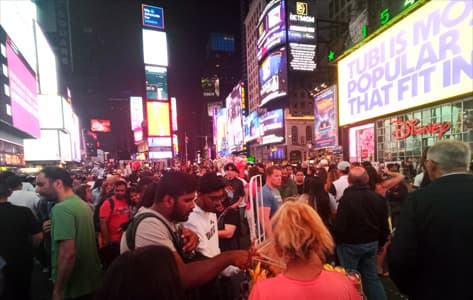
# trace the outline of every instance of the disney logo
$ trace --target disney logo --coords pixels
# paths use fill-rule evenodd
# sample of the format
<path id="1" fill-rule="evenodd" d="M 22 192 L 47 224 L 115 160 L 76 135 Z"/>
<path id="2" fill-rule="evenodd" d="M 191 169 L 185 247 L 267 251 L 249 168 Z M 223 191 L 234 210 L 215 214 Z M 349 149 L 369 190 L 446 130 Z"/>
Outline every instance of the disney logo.
<path id="1" fill-rule="evenodd" d="M 437 134 L 440 141 L 444 133 L 450 130 L 451 124 L 448 122 L 435 123 L 431 123 L 426 125 L 422 125 L 416 126 L 420 121 L 417 119 L 412 119 L 404 122 L 404 121 L 398 119 L 398 120 L 391 121 L 391 124 L 395 124 L 395 128 L 392 132 L 393 137 L 398 140 L 406 139 L 410 136 L 422 135 L 429 134 Z"/>

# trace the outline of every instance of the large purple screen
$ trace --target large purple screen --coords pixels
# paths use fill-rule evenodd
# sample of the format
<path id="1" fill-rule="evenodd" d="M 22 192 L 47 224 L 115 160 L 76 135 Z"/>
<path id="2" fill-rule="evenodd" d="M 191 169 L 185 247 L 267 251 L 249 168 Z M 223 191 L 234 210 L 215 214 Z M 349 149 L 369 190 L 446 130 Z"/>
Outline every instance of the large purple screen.
<path id="1" fill-rule="evenodd" d="M 13 48 L 7 40 L 6 46 L 7 54 L 7 59 L 10 88 L 11 107 L 12 111 L 13 126 L 18 129 L 27 133 L 36 138 L 40 138 L 39 109 L 37 98 L 37 82 L 35 76 L 27 67 L 18 54 Z"/>

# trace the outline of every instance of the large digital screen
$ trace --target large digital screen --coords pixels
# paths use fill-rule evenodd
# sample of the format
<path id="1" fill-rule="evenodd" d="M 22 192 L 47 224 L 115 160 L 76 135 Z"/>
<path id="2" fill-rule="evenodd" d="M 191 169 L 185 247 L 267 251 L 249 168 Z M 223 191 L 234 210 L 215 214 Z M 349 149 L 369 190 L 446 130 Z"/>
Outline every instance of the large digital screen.
<path id="1" fill-rule="evenodd" d="M 149 137 L 148 140 L 148 146 L 151 147 L 171 147 L 172 145 L 172 138 L 170 137 Z"/>
<path id="2" fill-rule="evenodd" d="M 14 1 L 0 1 L 0 24 L 8 34 L 24 57 L 32 70 L 36 73 L 37 71 L 37 64 L 34 29 L 34 21 L 37 15 L 36 8 L 36 4 L 30 0 L 18 1 L 12 0 Z"/>
<path id="3" fill-rule="evenodd" d="M 472 92 L 473 69 L 472 62 L 473 28 L 471 24 L 473 5 L 472 1 L 429 1 L 377 36 L 338 61 L 339 106 L 340 126 L 385 115 Z"/>
<path id="4" fill-rule="evenodd" d="M 142 123 L 144 118 L 142 97 L 136 96 L 131 96 L 130 99 L 131 128 L 133 131 L 142 128 Z"/>
<path id="5" fill-rule="evenodd" d="M 227 136 L 228 147 L 230 151 L 241 151 L 244 140 L 243 131 L 242 101 L 243 93 L 243 86 L 241 82 L 236 85 L 226 99 L 227 116 L 228 124 L 229 128 Z"/>
<path id="6" fill-rule="evenodd" d="M 40 94 L 47 95 L 58 95 L 58 81 L 56 65 L 56 58 L 53 51 L 40 27 L 35 22 L 35 27 L 36 45 L 38 60 L 38 68 L 39 86 Z"/>
<path id="7" fill-rule="evenodd" d="M 7 34 L 0 25 L 0 27 L 0 80 L 0 121 L 7 124 L 11 126 L 12 124 L 11 103 L 9 94 L 9 83 L 8 74 L 7 59 L 6 48 Z"/>
<path id="8" fill-rule="evenodd" d="M 164 17 L 163 8 L 144 4 L 142 4 L 142 26 L 160 29 L 164 29 Z"/>
<path id="9" fill-rule="evenodd" d="M 260 97 L 261 101 L 260 105 L 263 105 L 274 99 L 287 95 L 287 90 L 288 86 L 287 81 L 286 49 L 283 47 L 268 55 L 263 61 L 259 67 Z"/>
<path id="10" fill-rule="evenodd" d="M 171 97 L 171 115 L 172 131 L 174 132 L 178 131 L 177 111 L 177 101 L 175 97 Z"/>
<path id="11" fill-rule="evenodd" d="M 201 83 L 203 96 L 208 97 L 219 97 L 220 95 L 219 78 L 215 75 L 216 76 L 206 77 L 202 77 L 201 79 Z"/>
<path id="12" fill-rule="evenodd" d="M 110 120 L 95 119 L 91 119 L 90 124 L 91 122 L 91 131 L 94 132 L 104 132 L 102 133 L 110 132 L 111 130 L 111 125 Z"/>
<path id="13" fill-rule="evenodd" d="M 60 154 L 61 160 L 64 161 L 72 161 L 72 154 L 71 139 L 71 135 L 62 131 L 59 131 Z"/>
<path id="14" fill-rule="evenodd" d="M 170 111 L 169 102 L 155 101 L 147 101 L 146 104 L 147 119 L 148 125 L 148 136 L 152 137 L 155 136 L 171 136 Z"/>
<path id="15" fill-rule="evenodd" d="M 70 103 L 64 98 L 62 98 L 62 107 L 63 111 L 62 113 L 64 120 L 64 127 L 67 132 L 71 132 L 73 129 L 72 113 L 73 114 L 71 103 Z"/>
<path id="16" fill-rule="evenodd" d="M 245 143 L 253 141 L 262 135 L 261 134 L 260 119 L 258 115 L 257 111 L 254 111 L 248 115 L 244 120 L 244 125 L 245 135 L 244 139 Z"/>
<path id="17" fill-rule="evenodd" d="M 81 143 L 80 134 L 80 127 L 79 120 L 78 116 L 74 113 L 72 114 L 73 126 L 73 130 L 71 133 L 72 154 L 72 161 L 76 161 L 77 162 L 81 161 L 81 151 L 80 147 Z"/>
<path id="18" fill-rule="evenodd" d="M 38 88 L 35 74 L 28 66 L 25 60 L 23 60 L 20 53 L 14 44 L 7 37 L 6 46 L 7 62 L 9 82 L 9 93 L 11 101 L 11 109 L 13 124 L 14 127 L 36 138 L 40 138 L 39 109 L 37 94 Z"/>
<path id="19" fill-rule="evenodd" d="M 62 101 L 61 96 L 47 95 L 38 95 L 38 101 L 40 109 L 40 125 L 42 129 L 59 129 L 64 128 L 64 119 L 63 114 Z"/>
<path id="20" fill-rule="evenodd" d="M 145 66 L 146 90 L 147 99 L 156 100 L 168 100 L 167 77 L 167 69 L 163 67 Z"/>
<path id="21" fill-rule="evenodd" d="M 143 39 L 143 43 L 144 63 L 148 65 L 154 65 L 168 67 L 168 57 L 167 42 L 166 33 L 162 31 L 158 31 L 146 29 L 142 30 Z"/>
<path id="22" fill-rule="evenodd" d="M 59 144 L 59 130 L 55 129 L 51 130 L 41 130 L 41 139 L 23 139 L 24 149 L 24 155 L 25 161 L 57 161 L 61 159 Z"/>
<path id="23" fill-rule="evenodd" d="M 215 51 L 230 52 L 234 52 L 235 50 L 235 40 L 233 36 L 233 35 L 218 33 L 211 33 L 210 36 L 210 50 Z"/>
<path id="24" fill-rule="evenodd" d="M 286 42 L 286 32 L 285 9 L 285 0 L 274 0 L 267 4 L 259 19 L 257 27 L 258 28 L 257 53 L 257 58 L 260 62 L 262 58 L 274 48 L 283 44 Z"/>
<path id="25" fill-rule="evenodd" d="M 315 96 L 314 100 L 315 140 L 315 148 L 333 147 L 338 145 L 338 131 L 336 109 L 335 86 L 332 86 Z"/>
<path id="26" fill-rule="evenodd" d="M 275 110 L 266 112 L 265 114 L 261 116 L 260 123 L 263 129 L 262 142 L 260 143 L 264 145 L 267 144 L 280 143 L 284 142 L 284 109 L 277 109 Z"/>
<path id="27" fill-rule="evenodd" d="M 229 152 L 228 148 L 227 135 L 228 125 L 226 108 L 217 109 L 214 119 L 215 124 L 214 127 L 216 130 L 216 152 L 220 155 L 227 155 Z"/>
<path id="28" fill-rule="evenodd" d="M 350 161 L 374 160 L 375 143 L 374 128 L 374 123 L 370 123 L 365 125 L 349 128 L 349 149 Z"/>

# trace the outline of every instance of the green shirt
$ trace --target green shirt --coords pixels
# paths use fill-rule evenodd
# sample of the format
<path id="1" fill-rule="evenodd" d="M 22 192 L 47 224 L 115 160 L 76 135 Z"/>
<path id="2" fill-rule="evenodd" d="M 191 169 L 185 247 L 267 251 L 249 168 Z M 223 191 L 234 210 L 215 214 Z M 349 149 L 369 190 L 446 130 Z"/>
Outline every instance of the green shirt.
<path id="1" fill-rule="evenodd" d="M 51 239 L 52 247 L 51 251 L 52 275 L 52 279 L 55 283 L 57 274 L 57 263 L 59 251 L 59 242 L 65 240 L 75 240 L 75 263 L 69 279 L 65 287 L 63 297 L 66 298 L 73 298 L 93 293 L 99 284 L 101 273 L 101 267 L 96 244 L 96 239 L 92 212 L 86 202 L 74 195 L 55 205 L 52 209 L 51 218 L 52 224 Z"/>

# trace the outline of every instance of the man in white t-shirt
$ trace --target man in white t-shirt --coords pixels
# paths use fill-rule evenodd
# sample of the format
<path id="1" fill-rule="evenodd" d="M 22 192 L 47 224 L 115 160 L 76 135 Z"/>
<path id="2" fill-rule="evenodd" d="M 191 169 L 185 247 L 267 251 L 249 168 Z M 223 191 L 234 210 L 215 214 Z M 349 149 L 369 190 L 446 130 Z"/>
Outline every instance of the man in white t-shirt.
<path id="1" fill-rule="evenodd" d="M 350 168 L 350 163 L 346 161 L 340 161 L 337 165 L 337 171 L 340 177 L 332 183 L 329 190 L 330 206 L 332 213 L 336 213 L 338 206 L 340 198 L 342 197 L 345 190 L 349 185 L 348 179 L 348 175 Z"/>
<path id="2" fill-rule="evenodd" d="M 34 192 L 23 190 L 22 180 L 20 176 L 14 175 L 7 178 L 6 182 L 9 188 L 13 191 L 9 198 L 8 197 L 8 202 L 18 206 L 28 207 L 32 212 L 35 217 L 37 217 L 37 208 L 39 200 L 38 195 Z"/>

